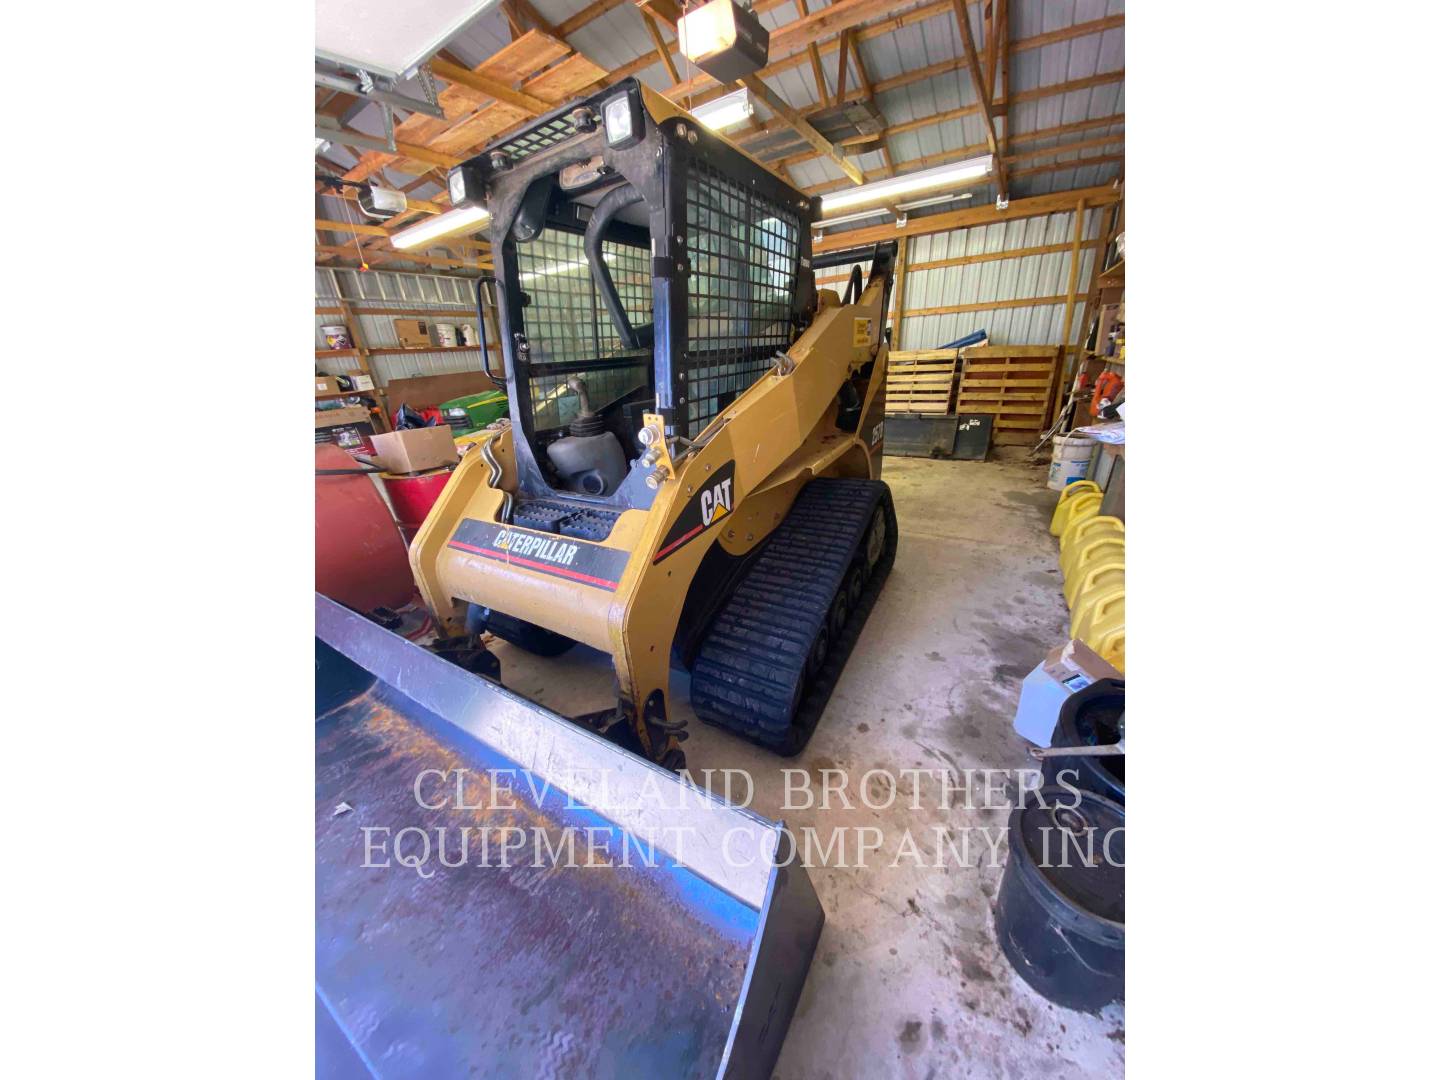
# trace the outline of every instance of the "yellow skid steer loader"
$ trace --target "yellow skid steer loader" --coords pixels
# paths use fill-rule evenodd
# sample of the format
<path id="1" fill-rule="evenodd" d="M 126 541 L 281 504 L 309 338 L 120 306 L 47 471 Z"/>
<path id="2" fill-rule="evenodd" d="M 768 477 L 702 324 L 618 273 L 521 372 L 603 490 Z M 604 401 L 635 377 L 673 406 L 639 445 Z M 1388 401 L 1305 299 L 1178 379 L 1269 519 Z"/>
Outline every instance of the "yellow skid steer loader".
<path id="1" fill-rule="evenodd" d="M 880 479 L 893 243 L 812 257 L 811 230 L 819 205 L 663 98 L 631 79 L 550 115 L 451 170 L 451 202 L 487 210 L 495 274 L 476 289 L 496 314 L 500 342 L 482 339 L 487 372 L 506 380 L 511 422 L 467 454 L 414 540 L 409 558 L 426 602 L 449 636 L 492 634 L 527 650 L 554 656 L 578 640 L 612 656 L 618 688 L 617 707 L 574 719 L 673 770 L 685 763 L 670 690 L 671 662 L 691 671 L 691 703 L 697 715 L 783 754 L 797 753 L 811 735 L 894 557 L 898 533 L 890 492 Z M 815 288 L 816 269 L 850 266 L 845 293 Z"/>

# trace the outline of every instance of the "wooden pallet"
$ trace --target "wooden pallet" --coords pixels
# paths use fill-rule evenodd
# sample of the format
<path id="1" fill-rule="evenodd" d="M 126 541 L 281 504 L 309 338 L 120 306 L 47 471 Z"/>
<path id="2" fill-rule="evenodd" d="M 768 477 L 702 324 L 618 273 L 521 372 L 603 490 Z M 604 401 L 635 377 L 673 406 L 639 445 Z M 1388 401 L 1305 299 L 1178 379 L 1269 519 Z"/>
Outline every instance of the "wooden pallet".
<path id="1" fill-rule="evenodd" d="M 945 415 L 951 412 L 958 357 L 957 349 L 941 350 L 891 351 L 888 356 L 885 411 L 887 415 L 926 413 Z"/>
<path id="2" fill-rule="evenodd" d="M 995 444 L 1032 444 L 1047 427 L 1061 356 L 1061 346 L 990 345 L 966 348 L 956 407 L 958 412 L 995 414 Z"/>

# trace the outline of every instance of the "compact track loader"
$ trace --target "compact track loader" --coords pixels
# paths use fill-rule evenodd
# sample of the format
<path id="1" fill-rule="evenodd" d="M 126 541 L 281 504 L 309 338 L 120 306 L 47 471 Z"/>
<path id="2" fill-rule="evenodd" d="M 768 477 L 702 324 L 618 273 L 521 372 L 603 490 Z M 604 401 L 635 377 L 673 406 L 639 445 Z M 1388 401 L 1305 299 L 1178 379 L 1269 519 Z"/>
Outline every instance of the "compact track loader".
<path id="1" fill-rule="evenodd" d="M 672 662 L 691 671 L 691 702 L 697 715 L 783 754 L 794 754 L 808 741 L 893 560 L 898 532 L 889 489 L 880 479 L 893 243 L 811 257 L 817 203 L 663 98 L 631 79 L 556 112 L 455 168 L 449 177 L 452 203 L 488 208 L 494 277 L 479 284 L 497 315 L 499 342 L 483 339 L 487 372 L 503 356 L 511 423 L 466 455 L 410 547 L 413 573 L 440 627 L 454 637 L 484 632 L 548 656 L 581 641 L 613 657 L 618 706 L 576 720 L 674 770 L 685 763 L 669 685 Z M 844 295 L 815 286 L 816 269 L 851 266 Z"/>

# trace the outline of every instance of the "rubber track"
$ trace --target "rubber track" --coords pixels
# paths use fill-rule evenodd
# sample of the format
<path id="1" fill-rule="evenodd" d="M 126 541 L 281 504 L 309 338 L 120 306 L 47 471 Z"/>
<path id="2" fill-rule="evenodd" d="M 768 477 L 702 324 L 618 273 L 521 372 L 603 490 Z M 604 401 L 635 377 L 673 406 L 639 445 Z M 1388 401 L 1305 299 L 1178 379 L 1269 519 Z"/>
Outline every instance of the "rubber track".
<path id="1" fill-rule="evenodd" d="M 893 562 L 898 532 L 888 486 L 874 479 L 817 478 L 804 487 L 787 516 L 716 615 L 699 648 L 692 673 L 691 703 L 700 719 L 728 729 L 781 754 L 796 754 L 809 740 Z M 838 640 L 831 643 L 826 663 L 805 692 L 793 714 L 791 708 L 806 659 L 833 600 L 857 554 L 874 511 L 880 504 L 886 508 L 887 534 L 884 550 Z"/>

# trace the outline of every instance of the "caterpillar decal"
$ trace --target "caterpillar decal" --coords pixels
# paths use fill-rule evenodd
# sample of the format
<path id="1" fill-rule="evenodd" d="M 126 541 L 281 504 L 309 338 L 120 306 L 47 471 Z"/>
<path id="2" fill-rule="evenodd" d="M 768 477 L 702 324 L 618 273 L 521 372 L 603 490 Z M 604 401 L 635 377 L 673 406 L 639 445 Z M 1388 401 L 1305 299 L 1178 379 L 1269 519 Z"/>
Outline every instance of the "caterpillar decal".
<path id="1" fill-rule="evenodd" d="M 564 578 L 613 592 L 617 589 L 628 560 L 628 551 L 507 526 L 499 526 L 467 518 L 463 520 L 448 544 L 451 548 L 537 572 Z"/>
<path id="2" fill-rule="evenodd" d="M 721 465 L 689 501 L 662 542 L 653 562 L 657 564 L 733 511 L 736 499 L 734 484 L 734 460 Z"/>

